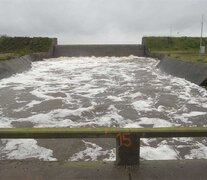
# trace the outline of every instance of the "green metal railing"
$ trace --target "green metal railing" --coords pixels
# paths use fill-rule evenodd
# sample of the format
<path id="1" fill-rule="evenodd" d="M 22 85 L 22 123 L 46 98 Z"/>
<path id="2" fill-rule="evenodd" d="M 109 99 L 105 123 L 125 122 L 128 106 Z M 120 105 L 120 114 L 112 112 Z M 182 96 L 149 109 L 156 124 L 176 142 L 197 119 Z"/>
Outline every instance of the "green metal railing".
<path id="1" fill-rule="evenodd" d="M 166 137 L 164 138 L 177 137 L 207 137 L 207 128 L 203 127 L 203 128 L 194 127 L 190 128 L 172 127 L 174 128 L 0 128 L 0 139 L 5 138 L 13 138 L 11 139 L 20 138 L 35 138 L 39 139 L 58 138 L 115 138 L 117 143 L 116 146 L 116 165 L 138 165 L 140 157 L 140 138 L 161 138 Z"/>

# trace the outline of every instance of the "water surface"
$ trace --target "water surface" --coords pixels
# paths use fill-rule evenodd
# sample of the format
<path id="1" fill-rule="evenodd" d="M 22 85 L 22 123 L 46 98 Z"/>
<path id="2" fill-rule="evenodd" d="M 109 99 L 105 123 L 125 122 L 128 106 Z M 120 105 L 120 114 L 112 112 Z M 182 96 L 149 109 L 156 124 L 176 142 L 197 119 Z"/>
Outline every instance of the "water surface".
<path id="1" fill-rule="evenodd" d="M 207 92 L 202 88 L 183 79 L 174 77 L 166 74 L 155 67 L 158 61 L 154 59 L 131 56 L 127 57 L 87 57 L 71 58 L 65 57 L 50 59 L 44 61 L 34 62 L 31 70 L 5 79 L 0 80 L 0 127 L 108 127 L 128 127 L 132 128 L 155 127 L 165 127 L 184 126 L 182 127 L 206 126 L 207 112 Z M 114 160 L 115 156 L 115 145 L 113 140 L 94 140 L 89 139 L 81 140 L 10 140 L 3 139 L 0 143 L 0 159 L 27 159 L 58 160 L 62 159 L 77 160 L 95 160 L 99 159 L 110 160 Z M 141 157 L 144 159 L 176 159 L 207 158 L 207 153 L 206 140 L 195 138 L 176 138 L 172 139 L 142 139 L 141 148 Z"/>

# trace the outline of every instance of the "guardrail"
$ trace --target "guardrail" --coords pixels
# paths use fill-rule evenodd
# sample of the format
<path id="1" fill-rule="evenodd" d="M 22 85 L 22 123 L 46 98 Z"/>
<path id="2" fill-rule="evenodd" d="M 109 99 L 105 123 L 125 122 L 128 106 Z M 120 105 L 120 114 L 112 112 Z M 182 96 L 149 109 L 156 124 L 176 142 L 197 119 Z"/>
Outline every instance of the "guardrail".
<path id="1" fill-rule="evenodd" d="M 164 138 L 177 137 L 207 137 L 207 128 L 200 128 L 196 127 L 188 128 L 172 127 L 174 128 L 0 128 L 0 139 L 5 138 L 13 138 L 11 139 L 20 138 L 35 138 L 39 139 L 58 138 L 115 138 L 117 143 L 116 146 L 116 165 L 139 165 L 140 153 L 140 138 L 161 138 L 166 137 Z"/>

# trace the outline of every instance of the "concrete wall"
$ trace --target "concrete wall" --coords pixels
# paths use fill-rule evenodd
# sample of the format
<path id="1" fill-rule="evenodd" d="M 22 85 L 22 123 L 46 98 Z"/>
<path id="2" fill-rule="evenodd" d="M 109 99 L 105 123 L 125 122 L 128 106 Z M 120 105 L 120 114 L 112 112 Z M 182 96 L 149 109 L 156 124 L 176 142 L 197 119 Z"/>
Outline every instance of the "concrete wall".
<path id="1" fill-rule="evenodd" d="M 54 57 L 55 47 L 57 44 L 57 38 L 53 38 L 52 41 L 50 48 L 49 48 L 48 52 L 34 53 L 29 55 L 32 57 L 32 61 L 41 61 L 41 60 Z"/>
<path id="2" fill-rule="evenodd" d="M 99 57 L 108 56 L 127 56 L 131 55 L 140 56 L 145 56 L 144 47 L 143 45 L 56 45 L 54 49 L 54 57 L 66 56 L 69 57 L 89 56 L 101 56 Z"/>
<path id="3" fill-rule="evenodd" d="M 52 43 L 48 52 L 47 53 L 47 57 L 49 58 L 54 57 L 55 47 L 57 44 L 57 38 L 53 38 L 52 41 Z"/>
<path id="4" fill-rule="evenodd" d="M 163 58 L 157 66 L 159 68 L 165 72 L 178 77 L 184 78 L 189 81 L 201 86 L 206 86 L 207 84 L 207 64 L 203 63 L 195 62 L 191 62 L 180 60 L 175 58 L 169 57 L 167 57 L 167 56 Z"/>
<path id="5" fill-rule="evenodd" d="M 30 55 L 26 55 L 19 58 L 16 58 L 8 60 L 0 61 L 0 79 L 4 78 L 5 77 L 11 76 L 11 75 L 16 73 L 20 73 L 31 68 L 31 64 L 32 58 Z"/>

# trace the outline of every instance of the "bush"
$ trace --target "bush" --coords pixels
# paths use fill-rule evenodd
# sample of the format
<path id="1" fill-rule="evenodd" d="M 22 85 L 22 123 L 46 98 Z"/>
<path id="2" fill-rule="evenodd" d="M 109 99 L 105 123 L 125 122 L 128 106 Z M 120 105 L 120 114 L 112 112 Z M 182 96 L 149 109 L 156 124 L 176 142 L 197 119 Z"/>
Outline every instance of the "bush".
<path id="1" fill-rule="evenodd" d="M 0 53 L 12 53 L 19 54 L 23 55 L 31 53 L 43 52 L 47 52 L 49 49 L 52 42 L 52 39 L 49 38 L 37 37 L 32 38 L 28 37 L 15 37 L 1 36 L 0 39 Z"/>

